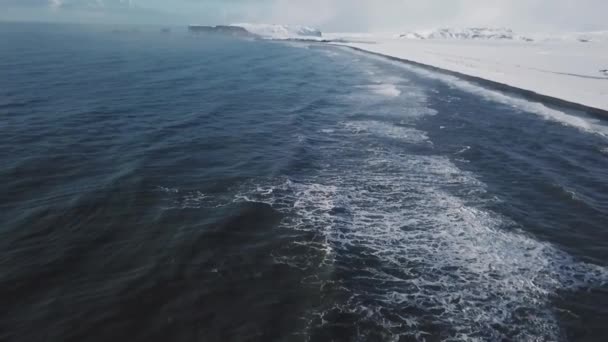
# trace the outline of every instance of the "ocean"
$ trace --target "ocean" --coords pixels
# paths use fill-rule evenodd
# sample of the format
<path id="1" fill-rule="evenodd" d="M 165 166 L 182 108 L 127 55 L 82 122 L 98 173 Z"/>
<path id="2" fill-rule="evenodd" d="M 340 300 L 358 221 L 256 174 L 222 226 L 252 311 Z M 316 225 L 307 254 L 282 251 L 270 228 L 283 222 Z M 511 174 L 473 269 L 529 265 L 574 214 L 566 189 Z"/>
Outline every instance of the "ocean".
<path id="1" fill-rule="evenodd" d="M 608 325 L 608 120 L 499 91 L 454 77 L 336 46 L 317 43 L 242 40 L 155 30 L 113 30 L 109 27 L 0 23 L 0 341 L 606 341 Z"/>

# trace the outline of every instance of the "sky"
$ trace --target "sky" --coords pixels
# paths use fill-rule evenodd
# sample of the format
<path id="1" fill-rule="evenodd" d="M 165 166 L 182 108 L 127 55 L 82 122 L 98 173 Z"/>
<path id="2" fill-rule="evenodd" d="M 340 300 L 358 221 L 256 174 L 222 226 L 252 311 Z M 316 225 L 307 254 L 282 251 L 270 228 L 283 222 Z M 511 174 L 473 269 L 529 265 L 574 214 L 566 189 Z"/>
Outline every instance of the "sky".
<path id="1" fill-rule="evenodd" d="M 46 21 L 107 23 L 158 24 L 223 24 L 241 22 L 249 22 L 308 25 L 318 27 L 325 31 L 343 31 L 364 32 L 424 29 L 443 27 L 461 27 L 478 26 L 507 27 L 523 31 L 565 31 L 608 30 L 608 0 L 0 0 L 0 20 Z"/>

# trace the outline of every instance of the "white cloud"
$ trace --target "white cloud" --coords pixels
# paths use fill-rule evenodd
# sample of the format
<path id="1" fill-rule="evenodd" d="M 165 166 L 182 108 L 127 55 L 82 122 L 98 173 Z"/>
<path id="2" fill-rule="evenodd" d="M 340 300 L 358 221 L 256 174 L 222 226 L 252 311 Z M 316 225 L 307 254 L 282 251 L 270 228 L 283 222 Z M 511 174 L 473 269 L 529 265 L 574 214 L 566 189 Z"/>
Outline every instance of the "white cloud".
<path id="1" fill-rule="evenodd" d="M 79 22 L 84 11 L 120 13 L 130 11 L 119 17 L 124 21 L 173 22 L 195 22 L 212 24 L 249 21 L 315 25 L 327 30 L 376 31 L 384 30 L 433 28 L 443 26 L 501 26 L 523 31 L 536 30 L 573 30 L 608 29 L 608 0 L 229 0 L 0 0 L 0 6 L 36 6 L 57 9 L 53 12 L 65 12 L 63 16 Z M 69 9 L 79 9 L 67 15 Z"/>
<path id="2" fill-rule="evenodd" d="M 118 9 L 133 8 L 134 4 L 132 0 L 48 0 L 48 4 L 50 8 L 57 9 L 62 9 L 60 8 L 68 9 L 72 8 L 85 9 L 94 9 L 98 10 L 111 9 Z"/>

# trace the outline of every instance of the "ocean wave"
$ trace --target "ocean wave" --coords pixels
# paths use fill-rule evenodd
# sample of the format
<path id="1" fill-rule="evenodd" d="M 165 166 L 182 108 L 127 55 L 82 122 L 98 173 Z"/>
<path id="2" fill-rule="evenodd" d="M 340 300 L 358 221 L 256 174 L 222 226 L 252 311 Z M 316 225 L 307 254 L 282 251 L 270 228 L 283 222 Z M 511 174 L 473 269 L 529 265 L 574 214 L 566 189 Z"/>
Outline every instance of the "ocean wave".
<path id="1" fill-rule="evenodd" d="M 321 234 L 323 243 L 314 242 L 326 255 L 322 265 L 298 264 L 293 260 L 281 260 L 299 267 L 322 267 L 330 264 L 341 271 L 339 278 L 322 282 L 324 287 L 339 293 L 349 300 L 334 303 L 316 313 L 320 330 L 335 323 L 329 318 L 337 312 L 358 317 L 361 337 L 366 334 L 363 321 L 369 322 L 390 336 L 417 337 L 441 333 L 444 338 L 455 340 L 482 338 L 488 340 L 505 339 L 525 340 L 533 337 L 551 339 L 559 339 L 559 328 L 550 298 L 562 290 L 574 290 L 600 286 L 608 281 L 608 271 L 602 267 L 581 262 L 550 244 L 539 241 L 524 233 L 509 219 L 486 209 L 489 200 L 485 199 L 485 186 L 472 174 L 461 170 L 446 157 L 400 154 L 388 149 L 354 146 L 347 135 L 357 136 L 359 131 L 346 129 L 335 134 L 344 134 L 345 143 L 338 157 L 333 150 L 327 150 L 326 159 L 334 161 L 320 175 L 301 179 L 281 178 L 244 190 L 237 200 L 254 201 L 268 204 L 285 215 L 284 227 Z M 408 132 L 379 124 L 368 126 L 366 133 L 373 136 L 401 135 Z"/>
<path id="2" fill-rule="evenodd" d="M 608 126 L 602 120 L 587 116 L 571 114 L 557 109 L 550 108 L 539 102 L 532 101 L 518 96 L 511 95 L 484 87 L 458 77 L 438 72 L 432 71 L 406 63 L 392 60 L 380 56 L 370 55 L 363 52 L 353 52 L 357 54 L 367 54 L 371 60 L 376 60 L 408 70 L 428 78 L 439 80 L 450 85 L 495 102 L 507 105 L 522 111 L 536 114 L 545 119 L 578 129 L 582 131 L 608 137 Z"/>
<path id="3" fill-rule="evenodd" d="M 389 97 L 396 97 L 400 95 L 401 95 L 401 91 L 398 89 L 396 85 L 392 84 L 376 84 L 378 85 L 373 85 L 365 86 L 369 89 L 376 94 Z"/>
<path id="4" fill-rule="evenodd" d="M 344 123 L 344 127 L 348 130 L 357 135 L 364 134 L 371 134 L 404 141 L 415 144 L 424 143 L 430 143 L 428 135 L 424 132 L 410 127 L 400 126 L 379 121 L 366 120 L 364 121 L 350 121 Z"/>

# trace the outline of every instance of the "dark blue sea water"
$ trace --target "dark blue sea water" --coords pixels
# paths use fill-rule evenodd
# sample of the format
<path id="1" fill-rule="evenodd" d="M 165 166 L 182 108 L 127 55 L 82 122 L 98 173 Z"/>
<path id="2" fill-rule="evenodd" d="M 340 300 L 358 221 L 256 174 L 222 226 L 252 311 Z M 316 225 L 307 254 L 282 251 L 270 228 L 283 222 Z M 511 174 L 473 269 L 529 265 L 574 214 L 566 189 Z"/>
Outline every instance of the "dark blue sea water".
<path id="1" fill-rule="evenodd" d="M 0 35 L 0 341 L 605 341 L 608 329 L 608 121 L 525 99 L 455 78 L 328 45 L 235 40 L 156 31 L 114 31 L 103 27 L 1 24 Z"/>

